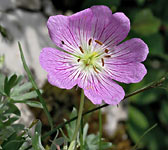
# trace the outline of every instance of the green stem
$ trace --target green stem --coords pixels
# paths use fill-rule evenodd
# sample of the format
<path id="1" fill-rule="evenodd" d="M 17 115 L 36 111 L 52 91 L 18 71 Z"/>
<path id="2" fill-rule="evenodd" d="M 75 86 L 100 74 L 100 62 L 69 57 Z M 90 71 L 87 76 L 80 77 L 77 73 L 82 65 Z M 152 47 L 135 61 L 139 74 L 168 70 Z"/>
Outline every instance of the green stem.
<path id="1" fill-rule="evenodd" d="M 101 146 L 102 132 L 102 116 L 101 109 L 99 109 L 99 150 L 101 150 Z"/>
<path id="2" fill-rule="evenodd" d="M 80 105 L 78 115 L 77 122 L 74 134 L 72 138 L 72 142 L 74 140 L 76 140 L 77 136 L 80 126 L 80 124 L 82 116 L 83 109 L 84 103 L 84 92 L 82 89 L 81 96 Z"/>
<path id="3" fill-rule="evenodd" d="M 47 108 L 45 101 L 42 96 L 40 90 L 39 90 L 37 85 L 33 78 L 32 74 L 28 67 L 26 63 L 22 49 L 20 42 L 18 42 L 18 44 L 20 52 L 22 62 L 25 70 L 28 76 L 28 77 L 32 84 L 34 89 L 35 89 L 36 92 L 38 96 L 43 107 L 45 113 L 48 119 L 49 123 L 51 127 L 52 130 L 53 128 L 53 124 L 52 119 Z"/>
<path id="4" fill-rule="evenodd" d="M 155 88 L 161 86 L 164 81 L 165 81 L 168 76 L 168 72 L 167 74 L 157 81 L 153 82 L 152 82 L 149 84 L 140 89 L 137 90 L 125 96 L 123 100 L 127 99 L 128 98 L 138 94 L 139 93 L 141 93 L 150 89 Z M 49 136 L 56 132 L 57 130 L 57 129 L 61 128 L 67 124 L 68 124 L 73 121 L 77 119 L 77 116 L 73 118 L 61 124 L 60 124 L 52 130 L 43 135 L 42 139 L 44 139 Z M 88 114 L 98 110 L 105 107 L 109 106 L 108 104 L 104 104 L 104 105 L 99 106 L 88 111 L 84 113 L 83 112 L 83 116 L 87 115 Z"/>
<path id="5" fill-rule="evenodd" d="M 81 124 L 80 137 L 80 150 L 81 150 L 85 149 L 83 147 L 83 117 L 81 120 Z"/>
<path id="6" fill-rule="evenodd" d="M 81 97 L 79 110 L 78 115 L 77 122 L 74 134 L 73 133 L 72 142 L 71 140 L 70 146 L 68 150 L 74 150 L 75 145 L 76 141 L 75 143 L 77 137 L 80 126 L 81 121 L 82 117 L 82 115 L 84 104 L 84 93 L 83 88 L 81 92 Z"/>

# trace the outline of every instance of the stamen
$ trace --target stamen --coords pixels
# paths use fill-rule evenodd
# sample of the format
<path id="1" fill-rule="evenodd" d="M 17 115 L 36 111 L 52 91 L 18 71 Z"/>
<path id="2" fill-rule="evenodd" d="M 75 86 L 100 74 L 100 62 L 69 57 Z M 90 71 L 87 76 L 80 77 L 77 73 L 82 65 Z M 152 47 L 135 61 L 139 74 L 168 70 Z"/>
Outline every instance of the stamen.
<path id="1" fill-rule="evenodd" d="M 81 60 L 79 59 L 76 61 L 79 62 Z"/>
<path id="2" fill-rule="evenodd" d="M 108 53 L 110 51 L 107 49 L 105 49 L 105 53 Z"/>
<path id="3" fill-rule="evenodd" d="M 107 55 L 103 57 L 107 58 L 110 58 L 112 56 L 110 55 Z"/>
<path id="4" fill-rule="evenodd" d="M 93 66 L 94 71 L 97 73 L 99 73 L 96 68 L 97 67 Z"/>
<path id="5" fill-rule="evenodd" d="M 105 59 L 101 58 L 102 64 L 103 67 L 104 65 L 104 60 Z"/>
<path id="6" fill-rule="evenodd" d="M 84 53 L 84 52 L 81 46 L 79 46 L 80 51 L 83 53 Z"/>
<path id="7" fill-rule="evenodd" d="M 92 40 L 93 39 L 89 39 L 88 43 L 90 47 Z"/>
<path id="8" fill-rule="evenodd" d="M 61 41 L 62 44 L 65 44 L 64 41 Z"/>
<path id="9" fill-rule="evenodd" d="M 94 41 L 100 45 L 103 45 L 103 43 L 97 40 Z"/>

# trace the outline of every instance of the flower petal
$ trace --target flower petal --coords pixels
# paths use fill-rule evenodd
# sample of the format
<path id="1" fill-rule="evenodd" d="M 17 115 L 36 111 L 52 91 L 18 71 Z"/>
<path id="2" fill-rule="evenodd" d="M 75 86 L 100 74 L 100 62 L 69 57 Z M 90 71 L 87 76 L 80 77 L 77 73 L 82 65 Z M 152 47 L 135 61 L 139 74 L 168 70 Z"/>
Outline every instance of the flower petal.
<path id="1" fill-rule="evenodd" d="M 117 46 L 113 48 L 112 52 L 111 50 L 111 56 L 113 56 L 109 59 L 107 59 L 106 64 L 111 63 L 115 65 L 116 64 L 125 64 L 137 62 L 143 62 L 146 58 L 149 52 L 148 47 L 141 39 L 137 38 L 133 38 L 133 39 L 128 40 Z"/>
<path id="2" fill-rule="evenodd" d="M 62 70 L 58 71 L 58 69 L 56 72 L 48 73 L 48 79 L 49 83 L 60 88 L 66 89 L 70 89 L 74 87 L 77 83 L 77 81 L 75 77 L 75 76 L 78 72 L 73 71 L 75 70 Z"/>
<path id="3" fill-rule="evenodd" d="M 145 75 L 146 75 L 147 71 L 145 67 L 142 63 L 136 62 L 138 63 L 132 63 L 116 65 L 117 64 L 109 64 L 106 66 L 107 70 L 107 75 L 108 73 L 111 78 L 120 82 L 127 83 L 136 83 L 141 81 Z"/>
<path id="4" fill-rule="evenodd" d="M 60 51 L 53 48 L 45 48 L 41 51 L 40 56 L 40 63 L 43 68 L 48 72 L 48 80 L 51 84 L 56 86 L 62 88 L 70 89 L 77 84 L 77 79 L 79 75 L 78 66 L 75 65 L 75 63 L 73 63 L 73 56 L 70 55 Z"/>
<path id="5" fill-rule="evenodd" d="M 84 93 L 88 98 L 89 99 L 95 104 L 101 104 L 103 99 L 105 103 L 109 104 L 116 105 L 123 99 L 125 94 L 123 88 L 117 84 L 112 80 L 110 78 L 101 76 L 98 77 L 94 76 L 96 77 L 92 77 L 92 81 L 91 82 L 89 81 L 88 80 L 87 85 L 84 89 Z"/>
<path id="6" fill-rule="evenodd" d="M 74 36 L 71 32 L 71 30 L 69 28 L 69 23 L 68 16 L 58 15 L 54 16 L 49 17 L 47 24 L 47 25 L 49 32 L 50 36 L 52 40 L 57 46 L 62 48 L 71 52 L 74 52 L 77 47 L 78 49 L 78 42 Z"/>
<path id="7" fill-rule="evenodd" d="M 130 22 L 127 16 L 126 17 L 124 13 L 122 13 L 118 12 L 120 13 L 111 14 L 111 16 L 109 15 L 105 16 L 107 15 L 102 16 L 102 17 L 97 16 L 99 21 L 99 25 L 96 25 L 99 27 L 96 27 L 96 32 L 99 32 L 96 35 L 97 40 L 98 40 L 103 43 L 106 48 L 110 48 L 115 45 L 116 45 L 126 38 L 130 30 Z M 101 16 L 101 11 L 99 11 L 100 16 Z M 106 23 L 106 24 L 104 23 L 105 21 Z M 101 25 L 101 29 L 100 27 Z"/>
<path id="8" fill-rule="evenodd" d="M 53 70 L 63 68 L 67 68 L 71 66 L 73 66 L 73 56 L 70 55 L 53 48 L 43 48 L 40 54 L 40 57 L 39 58 L 41 66 L 48 72 L 52 72 Z"/>

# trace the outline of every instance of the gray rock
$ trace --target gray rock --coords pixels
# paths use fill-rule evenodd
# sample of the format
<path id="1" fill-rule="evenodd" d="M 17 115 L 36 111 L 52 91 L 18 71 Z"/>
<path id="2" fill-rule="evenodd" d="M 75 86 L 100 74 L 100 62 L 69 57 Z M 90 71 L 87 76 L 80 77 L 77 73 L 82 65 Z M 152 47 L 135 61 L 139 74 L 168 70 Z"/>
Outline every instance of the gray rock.
<path id="1" fill-rule="evenodd" d="M 41 9 L 41 0 L 15 0 L 15 5 L 18 7 L 20 7 L 32 10 L 37 10 Z"/>
<path id="2" fill-rule="evenodd" d="M 0 11 L 6 11 L 4 10 L 14 9 L 16 7 L 14 1 L 12 0 L 0 0 Z"/>

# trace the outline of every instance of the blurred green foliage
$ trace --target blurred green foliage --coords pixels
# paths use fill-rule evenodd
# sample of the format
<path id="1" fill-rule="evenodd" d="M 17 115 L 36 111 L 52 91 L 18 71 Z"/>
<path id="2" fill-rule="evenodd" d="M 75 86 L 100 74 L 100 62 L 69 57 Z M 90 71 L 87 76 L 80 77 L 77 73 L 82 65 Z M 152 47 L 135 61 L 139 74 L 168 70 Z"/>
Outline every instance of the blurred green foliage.
<path id="1" fill-rule="evenodd" d="M 14 74 L 8 77 L 0 73 L 0 146 L 1 144 L 0 149 L 7 150 L 24 150 L 23 147 L 27 145 L 29 134 L 28 135 L 29 128 L 27 128 L 22 124 L 15 122 L 20 119 L 21 115 L 21 111 L 17 108 L 16 103 L 22 103 L 35 107 L 42 108 L 41 104 L 42 103 L 30 100 L 37 97 L 37 94 L 33 91 L 29 90 L 33 87 L 32 86 L 29 82 L 25 83 L 23 83 L 23 78 L 22 76 L 18 76 Z"/>

